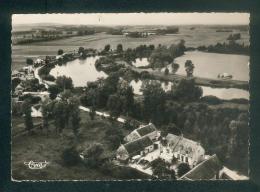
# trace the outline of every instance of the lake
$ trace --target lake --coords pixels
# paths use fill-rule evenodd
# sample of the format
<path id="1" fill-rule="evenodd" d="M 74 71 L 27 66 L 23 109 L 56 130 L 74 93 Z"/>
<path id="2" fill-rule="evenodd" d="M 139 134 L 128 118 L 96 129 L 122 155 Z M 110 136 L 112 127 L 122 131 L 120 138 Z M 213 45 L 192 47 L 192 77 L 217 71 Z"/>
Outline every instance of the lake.
<path id="1" fill-rule="evenodd" d="M 209 53 L 198 51 L 188 51 L 182 56 L 175 59 L 175 63 L 178 63 L 180 66 L 176 74 L 184 74 L 186 75 L 185 67 L 184 67 L 186 60 L 191 60 L 195 66 L 193 75 L 195 76 L 209 78 L 213 78 L 217 79 L 218 74 L 221 73 L 228 73 L 232 75 L 234 80 L 238 80 L 249 81 L 249 68 L 248 64 L 249 60 L 249 56 L 241 55 L 229 54 Z M 167 66 L 171 72 L 171 65 Z M 166 69 L 162 69 L 163 72 Z"/>
<path id="2" fill-rule="evenodd" d="M 78 87 L 79 86 L 86 86 L 86 83 L 90 81 L 95 81 L 100 77 L 106 78 L 108 75 L 101 71 L 97 71 L 95 67 L 95 61 L 100 57 L 96 56 L 97 57 L 89 57 L 84 60 L 77 59 L 69 62 L 64 65 L 60 66 L 58 64 L 55 68 L 51 70 L 50 74 L 56 77 L 59 76 L 64 75 L 72 78 L 74 86 Z M 242 98 L 249 99 L 249 92 L 244 90 L 232 88 L 228 89 L 224 88 L 214 88 L 202 86 L 203 92 L 203 96 L 209 95 L 213 95 L 218 97 L 221 99 L 227 99 Z M 183 57 L 184 58 L 188 58 L 194 60 L 195 66 L 195 71 L 200 69 L 203 64 L 199 65 L 199 59 L 194 59 L 190 56 L 196 54 L 197 56 L 198 52 L 188 52 L 182 57 L 175 59 L 179 61 L 184 61 Z M 129 83 L 134 88 L 134 93 L 138 95 L 142 95 L 140 89 L 142 85 L 142 81 L 140 80 L 136 82 L 134 80 Z M 166 83 L 162 81 L 162 88 L 166 91 L 171 90 L 172 82 Z M 147 59 L 143 58 L 142 60 L 138 59 L 136 61 L 136 66 L 143 66 L 148 63 Z M 214 69 L 202 74 L 213 74 Z M 200 52 L 198 53 L 203 55 L 205 53 Z M 243 77 L 243 74 L 242 72 L 240 77 Z M 210 53 L 206 53 L 207 56 Z M 223 53 L 218 55 L 224 55 Z M 232 55 L 226 55 L 233 57 Z M 201 58 L 200 61 L 204 61 Z M 244 78 L 246 78 L 246 75 L 244 75 Z M 239 64 L 242 65 L 242 62 Z M 195 57 L 196 58 L 199 56 Z M 181 65 L 180 68 L 181 70 Z M 208 68 L 211 69 L 213 68 Z M 206 70 L 201 70 L 204 71 Z"/>
<path id="3" fill-rule="evenodd" d="M 245 90 L 233 88 L 214 88 L 203 86 L 201 86 L 201 87 L 203 91 L 203 96 L 207 96 L 212 95 L 217 97 L 221 99 L 229 100 L 232 99 L 236 99 L 240 98 L 249 99 L 249 92 Z M 130 84 L 133 88 L 135 94 L 140 95 L 142 95 L 142 91 L 140 90 L 142 85 L 142 81 L 140 80 L 137 81 L 133 80 L 130 83 Z M 170 91 L 173 84 L 172 82 L 167 82 L 169 83 L 162 82 L 161 85 L 164 91 Z"/>
<path id="4" fill-rule="evenodd" d="M 77 87 L 82 86 L 86 86 L 87 82 L 91 81 L 95 81 L 99 78 L 103 78 L 102 77 L 106 78 L 108 76 L 102 71 L 97 71 L 95 67 L 95 62 L 99 57 L 97 56 L 95 57 L 89 57 L 84 60 L 77 59 L 66 63 L 66 64 L 61 66 L 57 65 L 56 64 L 55 68 L 50 71 L 50 74 L 56 77 L 64 75 L 72 78 L 74 86 Z"/>

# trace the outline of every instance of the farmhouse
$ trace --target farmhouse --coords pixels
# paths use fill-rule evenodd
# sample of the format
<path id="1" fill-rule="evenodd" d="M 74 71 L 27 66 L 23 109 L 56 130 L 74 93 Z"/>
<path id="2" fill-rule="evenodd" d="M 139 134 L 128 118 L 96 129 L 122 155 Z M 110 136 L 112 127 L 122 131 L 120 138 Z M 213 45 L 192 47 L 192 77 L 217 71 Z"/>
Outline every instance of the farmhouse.
<path id="1" fill-rule="evenodd" d="M 202 162 L 178 179 L 183 180 L 212 180 L 221 179 L 222 172 L 223 166 L 216 155 L 212 155 L 206 160 Z"/>
<path id="2" fill-rule="evenodd" d="M 117 151 L 117 159 L 121 160 L 122 161 L 128 160 L 129 158 L 134 156 L 136 155 L 140 155 L 142 156 L 154 150 L 154 144 L 151 139 L 147 136 L 140 138 L 136 140 L 129 142 L 120 146 Z"/>
<path id="3" fill-rule="evenodd" d="M 156 140 L 160 137 L 160 133 L 152 123 L 147 124 L 149 125 L 142 126 L 138 128 L 133 131 L 128 135 L 124 138 L 125 143 L 126 142 L 130 142 L 143 137 L 148 136 L 152 141 Z"/>
<path id="4" fill-rule="evenodd" d="M 172 134 L 168 134 L 166 137 L 166 139 L 167 147 L 170 149 L 176 159 L 177 158 L 180 162 L 187 163 L 188 163 L 191 168 L 195 167 L 197 164 L 205 159 L 205 151 L 203 147 L 197 142 L 193 141 L 183 137 L 181 134 L 181 136 L 177 136 Z"/>
<path id="5" fill-rule="evenodd" d="M 31 108 L 31 116 L 34 117 L 42 117 L 42 108 L 40 104 L 36 104 L 38 105 L 33 105 Z"/>

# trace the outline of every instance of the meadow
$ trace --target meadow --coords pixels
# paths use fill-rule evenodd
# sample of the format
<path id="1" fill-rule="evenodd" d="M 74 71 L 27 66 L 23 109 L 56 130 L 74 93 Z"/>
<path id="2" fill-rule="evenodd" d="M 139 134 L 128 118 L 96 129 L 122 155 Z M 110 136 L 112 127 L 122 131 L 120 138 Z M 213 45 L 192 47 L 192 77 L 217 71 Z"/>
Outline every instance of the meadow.
<path id="1" fill-rule="evenodd" d="M 142 44 L 153 44 L 156 46 L 160 44 L 168 46 L 172 44 L 177 43 L 179 40 L 184 39 L 187 47 L 196 47 L 204 45 L 206 46 L 215 44 L 219 42 L 220 43 L 227 42 L 227 38 L 231 32 L 216 32 L 216 28 L 208 26 L 197 26 L 192 30 L 187 26 L 180 26 L 179 34 L 159 35 L 152 35 L 145 38 L 134 38 L 126 37 L 122 35 L 111 35 L 104 33 L 97 33 L 93 35 L 81 36 L 73 37 L 65 39 L 50 41 L 42 42 L 38 42 L 22 45 L 12 45 L 12 69 L 19 69 L 25 65 L 25 61 L 27 57 L 35 58 L 48 55 L 56 55 L 59 48 L 65 51 L 78 51 L 78 47 L 82 46 L 86 48 L 103 49 L 106 44 L 110 44 L 112 49 L 115 49 L 118 44 L 122 44 L 124 49 L 130 48 L 134 48 Z M 249 35 L 247 31 L 240 31 L 237 29 L 233 29 L 233 33 L 241 33 L 241 39 L 237 42 L 242 43 L 249 45 Z"/>
<path id="2" fill-rule="evenodd" d="M 96 180 L 94 179 L 104 180 L 115 179 L 124 175 L 125 170 L 116 168 L 113 176 L 105 174 L 101 171 L 96 169 L 87 167 L 82 163 L 80 163 L 75 166 L 64 166 L 61 156 L 62 151 L 67 147 L 71 145 L 69 137 L 71 137 L 69 129 L 65 129 L 62 134 L 56 134 L 54 125 L 50 124 L 48 137 L 45 131 L 37 129 L 33 131 L 32 135 L 26 134 L 12 139 L 12 159 L 11 163 L 12 167 L 12 178 L 16 180 Z M 90 120 L 89 113 L 81 111 L 81 120 L 79 133 L 77 143 L 77 148 L 84 149 L 88 144 L 99 143 L 104 147 L 104 154 L 109 155 L 115 154 L 109 145 L 109 142 L 105 133 L 112 123 L 98 116 L 94 120 Z M 36 161 L 45 161 L 50 162 L 45 169 L 32 170 L 23 164 L 31 160 Z M 12 125 L 22 125 L 21 119 L 12 117 Z M 127 134 L 130 132 L 121 128 L 123 134 Z M 20 130 L 19 126 L 14 126 L 11 128 Z M 121 126 L 114 123 L 113 126 Z M 13 134 L 17 132 L 15 129 L 12 133 Z"/>

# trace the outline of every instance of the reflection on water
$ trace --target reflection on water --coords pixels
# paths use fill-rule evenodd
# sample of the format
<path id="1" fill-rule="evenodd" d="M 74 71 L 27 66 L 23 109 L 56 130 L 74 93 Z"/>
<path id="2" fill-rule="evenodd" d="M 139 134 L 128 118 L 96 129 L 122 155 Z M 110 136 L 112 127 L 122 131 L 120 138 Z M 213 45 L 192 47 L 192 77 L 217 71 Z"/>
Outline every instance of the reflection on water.
<path id="1" fill-rule="evenodd" d="M 209 87 L 201 86 L 203 90 L 203 96 L 205 96 L 212 95 L 217 97 L 221 99 L 225 99 L 228 100 L 238 98 L 242 98 L 250 100 L 249 99 L 249 93 L 248 91 L 234 88 L 213 88 Z"/>
<path id="2" fill-rule="evenodd" d="M 95 81 L 99 78 L 103 77 L 106 78 L 107 76 L 104 72 L 100 71 L 100 72 L 96 70 L 95 66 L 95 62 L 99 57 L 95 56 L 97 57 L 89 57 L 84 60 L 77 59 L 73 61 L 68 62 L 66 65 L 59 66 L 55 66 L 55 68 L 51 70 L 50 74 L 56 77 L 64 75 L 72 78 L 74 86 L 86 86 L 86 83 L 90 81 Z"/>
<path id="3" fill-rule="evenodd" d="M 234 88 L 213 88 L 209 87 L 201 86 L 203 90 L 203 96 L 205 96 L 212 95 L 218 97 L 218 98 L 227 100 L 240 98 L 249 99 L 249 93 L 248 91 Z M 142 81 L 140 80 L 137 81 L 133 80 L 130 83 L 130 84 L 133 88 L 135 94 L 140 95 L 142 95 L 142 91 L 140 90 L 142 85 Z M 170 91 L 172 87 L 173 83 L 171 82 L 167 82 L 169 83 L 162 82 L 161 84 L 164 91 Z"/>
<path id="4" fill-rule="evenodd" d="M 140 58 L 142 59 L 138 58 L 134 61 L 136 62 L 131 63 L 136 67 L 140 67 L 149 65 L 148 59 L 146 58 Z"/>
<path id="5" fill-rule="evenodd" d="M 179 63 L 180 67 L 177 72 L 177 74 L 184 74 L 186 75 L 184 64 L 185 64 L 186 60 L 190 60 L 194 63 L 195 67 L 194 72 L 194 76 L 210 78 L 217 78 L 218 74 L 223 73 L 228 73 L 232 75 L 233 75 L 233 79 L 238 80 L 250 81 L 249 80 L 249 68 L 248 64 L 249 60 L 249 56 L 241 55 L 230 54 L 208 53 L 197 51 L 188 51 L 182 56 L 175 59 L 175 63 Z"/>
<path id="6" fill-rule="evenodd" d="M 86 86 L 87 81 L 95 81 L 99 78 L 104 77 L 105 79 L 108 75 L 101 71 L 97 71 L 95 67 L 95 61 L 100 57 L 90 57 L 82 61 L 78 59 L 69 62 L 65 65 L 59 66 L 55 66 L 55 68 L 51 70 L 50 74 L 56 77 L 59 76 L 64 75 L 72 78 L 74 86 Z M 225 99 L 242 98 L 249 99 L 249 92 L 244 90 L 232 88 L 227 89 L 225 88 L 214 88 L 202 86 L 203 92 L 203 96 L 213 95 L 221 99 Z M 142 81 L 140 80 L 137 81 L 133 80 L 130 83 L 134 90 L 134 93 L 138 95 L 142 95 L 142 91 L 140 90 L 142 85 Z M 167 83 L 163 82 L 161 84 L 164 91 L 170 91 L 172 87 L 172 82 Z M 142 66 L 146 62 L 148 63 L 147 59 L 143 58 L 142 60 L 137 59 L 136 63 L 138 63 L 137 65 Z M 207 73 L 212 74 L 216 67 L 209 67 L 210 71 L 203 73 L 205 74 Z M 199 60 L 194 60 L 195 66 L 199 71 L 200 65 L 195 62 Z M 248 73 L 245 71 L 240 71 L 241 75 L 240 77 L 242 78 L 244 74 Z M 198 52 L 194 52 L 191 54 L 198 54 Z M 237 66 L 242 65 L 243 62 L 239 62 L 241 63 Z M 236 67 L 233 71 L 237 70 Z M 224 55 L 223 53 L 219 55 Z M 244 75 L 244 79 L 245 77 L 247 75 Z M 140 64 L 140 60 L 142 64 Z M 223 67 L 218 67 L 221 68 Z M 235 73 L 230 73 L 233 74 Z M 248 72 L 248 68 L 247 69 Z"/>

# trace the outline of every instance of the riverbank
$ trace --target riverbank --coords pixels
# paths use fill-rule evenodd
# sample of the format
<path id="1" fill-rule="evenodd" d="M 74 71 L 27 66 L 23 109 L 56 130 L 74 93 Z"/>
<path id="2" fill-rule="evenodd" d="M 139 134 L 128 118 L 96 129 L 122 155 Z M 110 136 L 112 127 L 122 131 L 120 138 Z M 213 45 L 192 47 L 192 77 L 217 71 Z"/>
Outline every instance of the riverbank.
<path id="1" fill-rule="evenodd" d="M 206 86 L 214 88 L 236 88 L 240 89 L 249 90 L 249 86 L 247 81 L 243 81 L 228 79 L 229 80 L 214 79 L 199 77 L 193 77 L 193 80 L 194 78 L 196 84 L 202 86 Z M 150 73 L 148 74 L 151 74 L 151 79 L 163 81 L 168 81 L 172 82 L 179 81 L 182 79 L 187 79 L 186 75 L 172 74 L 165 75 L 163 72 L 159 71 L 155 71 L 151 69 L 142 69 L 132 66 L 130 66 L 132 70 L 137 71 L 135 72 L 141 73 L 146 71 Z"/>

